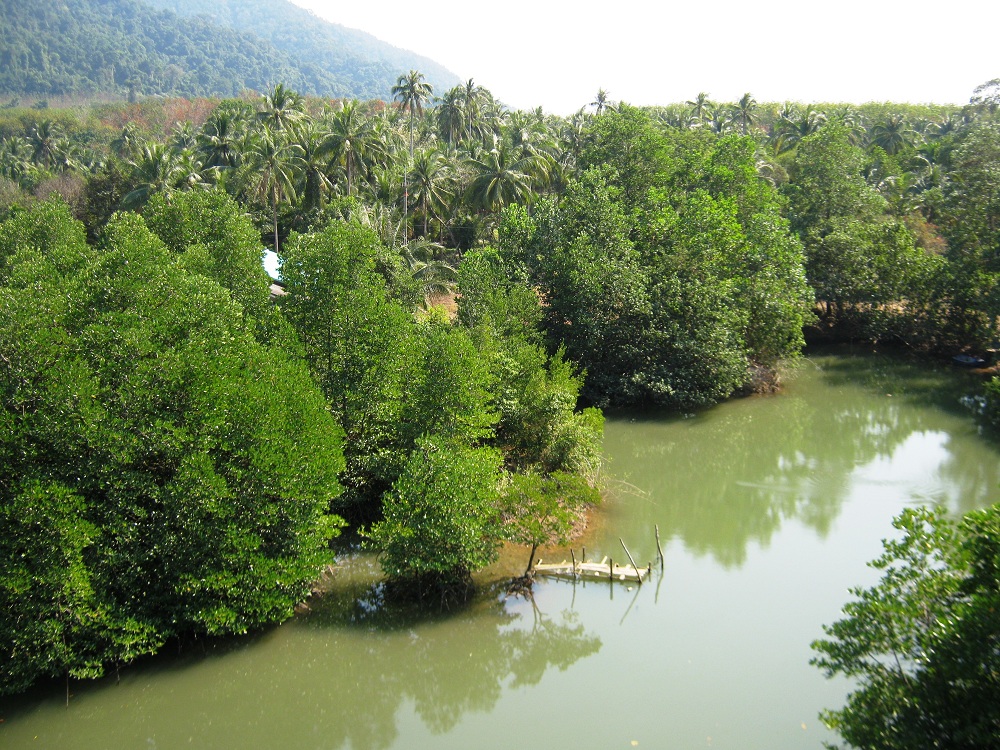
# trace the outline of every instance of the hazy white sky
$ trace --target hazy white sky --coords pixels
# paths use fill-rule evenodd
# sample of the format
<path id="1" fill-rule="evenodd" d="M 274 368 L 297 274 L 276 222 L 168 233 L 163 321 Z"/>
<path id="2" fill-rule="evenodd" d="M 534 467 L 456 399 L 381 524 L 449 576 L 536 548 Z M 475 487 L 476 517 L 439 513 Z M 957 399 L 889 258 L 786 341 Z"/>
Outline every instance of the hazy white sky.
<path id="1" fill-rule="evenodd" d="M 892 101 L 966 103 L 976 85 L 1000 76 L 1000 4 L 994 0 L 909 0 L 843 0 L 832 2 L 776 0 L 758 3 L 736 0 L 625 0 L 604 3 L 546 0 L 422 0 L 362 0 L 350 3 L 333 0 L 291 0 L 330 21 L 369 32 L 380 39 L 434 59 L 464 79 L 473 78 L 509 106 L 519 108 L 543 107 L 549 112 L 566 115 L 593 101 L 599 88 L 607 90 L 612 100 L 644 105 L 686 101 L 705 91 L 715 101 L 734 101 L 748 91 L 759 101 Z"/>

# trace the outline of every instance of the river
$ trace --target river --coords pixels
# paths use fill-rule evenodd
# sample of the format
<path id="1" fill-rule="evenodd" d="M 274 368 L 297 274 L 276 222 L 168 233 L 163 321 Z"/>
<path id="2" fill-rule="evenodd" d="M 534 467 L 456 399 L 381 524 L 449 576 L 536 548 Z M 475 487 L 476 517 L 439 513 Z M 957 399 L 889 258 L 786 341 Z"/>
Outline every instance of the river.
<path id="1" fill-rule="evenodd" d="M 311 748 L 367 750 L 688 748 L 819 749 L 834 738 L 817 719 L 821 708 L 840 706 L 849 684 L 827 680 L 810 664 L 810 646 L 849 598 L 848 588 L 876 580 L 865 562 L 878 555 L 894 515 L 910 504 L 944 503 L 956 514 L 1000 500 L 1000 463 L 995 439 L 983 436 L 961 398 L 977 388 L 970 373 L 891 356 L 812 353 L 789 375 L 785 391 L 683 415 L 613 413 L 608 419 L 605 443 L 609 496 L 575 549 L 625 562 L 622 539 L 639 564 L 654 561 L 654 575 L 646 585 L 538 580 L 533 602 L 506 597 L 492 585 L 525 564 L 526 550 L 508 550 L 501 562 L 480 576 L 484 595 L 465 609 L 432 616 L 382 606 L 374 560 L 365 554 L 348 552 L 311 612 L 257 636 L 156 657 L 95 683 L 74 683 L 68 709 L 61 685 L 49 685 L 0 705 L 0 748 Z M 659 527 L 665 558 L 662 575 L 656 562 L 655 527 Z M 568 557 L 566 550 L 545 550 L 545 559 Z"/>

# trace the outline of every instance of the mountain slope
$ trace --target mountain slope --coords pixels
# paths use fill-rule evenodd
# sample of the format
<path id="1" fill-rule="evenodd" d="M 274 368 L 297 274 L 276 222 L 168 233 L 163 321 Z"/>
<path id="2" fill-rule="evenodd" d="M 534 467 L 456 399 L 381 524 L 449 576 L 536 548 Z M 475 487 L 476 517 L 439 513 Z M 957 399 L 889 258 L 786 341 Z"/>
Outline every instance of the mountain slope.
<path id="1" fill-rule="evenodd" d="M 403 52 L 375 40 L 368 56 L 336 48 L 332 32 L 317 36 L 309 27 L 325 23 L 303 10 L 309 21 L 305 26 L 287 23 L 285 34 L 289 40 L 299 35 L 313 39 L 309 59 L 288 51 L 252 32 L 230 27 L 228 18 L 212 19 L 204 15 L 186 17 L 133 0 L 0 0 L 0 94 L 45 96 L 102 92 L 205 96 L 234 96 L 247 89 L 263 91 L 279 81 L 305 95 L 387 99 L 397 76 L 417 66 L 395 56 Z M 380 56 L 378 45 L 392 51 L 388 57 Z M 286 3 L 280 14 L 299 9 Z M 458 81 L 452 75 L 448 85 Z"/>
<path id="2" fill-rule="evenodd" d="M 203 15 L 222 25 L 239 31 L 252 32 L 272 43 L 277 48 L 306 63 L 314 64 L 325 70 L 338 71 L 355 89 L 371 92 L 360 98 L 387 98 L 399 75 L 413 69 L 423 73 L 436 92 L 442 92 L 461 82 L 456 75 L 431 59 L 390 45 L 365 32 L 328 22 L 286 0 L 144 0 L 154 7 L 175 12 L 184 17 Z"/>

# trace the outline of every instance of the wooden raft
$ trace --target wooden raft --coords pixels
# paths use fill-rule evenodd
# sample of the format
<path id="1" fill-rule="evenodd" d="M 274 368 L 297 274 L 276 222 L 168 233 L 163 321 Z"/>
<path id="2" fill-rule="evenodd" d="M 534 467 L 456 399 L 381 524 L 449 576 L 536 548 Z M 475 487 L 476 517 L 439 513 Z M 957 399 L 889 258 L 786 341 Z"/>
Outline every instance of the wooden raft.
<path id="1" fill-rule="evenodd" d="M 540 559 L 533 568 L 533 572 L 537 575 L 544 575 L 577 579 L 589 579 L 615 581 L 631 581 L 641 583 L 650 573 L 650 568 L 637 568 L 632 565 L 619 565 L 605 557 L 599 562 L 587 562 L 565 561 L 558 563 L 543 563 Z"/>

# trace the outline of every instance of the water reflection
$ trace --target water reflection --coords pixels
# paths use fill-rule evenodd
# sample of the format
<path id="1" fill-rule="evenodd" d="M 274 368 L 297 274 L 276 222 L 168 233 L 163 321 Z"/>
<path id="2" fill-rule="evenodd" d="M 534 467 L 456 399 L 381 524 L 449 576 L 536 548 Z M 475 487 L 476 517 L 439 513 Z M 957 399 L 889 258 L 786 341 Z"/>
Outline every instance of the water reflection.
<path id="1" fill-rule="evenodd" d="M 466 712 L 490 712 L 506 689 L 536 685 L 549 668 L 564 670 L 578 660 L 599 652 L 601 639 L 587 633 L 574 612 L 567 609 L 555 615 L 543 613 L 534 602 L 515 602 L 509 607 L 498 596 L 488 594 L 461 613 L 448 612 L 429 615 L 418 610 L 383 604 L 380 586 L 368 588 L 351 606 L 343 606 L 344 591 L 331 596 L 310 616 L 298 624 L 321 633 L 348 631 L 374 640 L 361 659 L 352 659 L 339 667 L 347 683 L 355 687 L 338 709 L 344 716 L 334 724 L 347 727 L 349 718 L 363 710 L 385 729 L 377 742 L 347 734 L 337 738 L 337 747 L 349 741 L 352 748 L 374 749 L 388 747 L 395 734 L 388 731 L 400 706 L 409 702 L 433 734 L 450 732 Z"/>
<path id="2" fill-rule="evenodd" d="M 550 668 L 561 670 L 601 650 L 601 639 L 588 633 L 572 610 L 546 614 L 528 602 L 506 603 L 488 594 L 462 611 L 431 616 L 381 604 L 378 587 L 359 588 L 349 584 L 323 598 L 311 612 L 257 639 L 257 643 L 214 644 L 205 655 L 164 660 L 124 673 L 120 686 L 111 681 L 77 686 L 68 710 L 56 696 L 17 699 L 1 711 L 0 743 L 13 748 L 36 738 L 48 747 L 173 747 L 188 743 L 203 747 L 313 747 L 382 750 L 398 743 L 398 723 L 415 713 L 433 735 L 450 732 L 467 712 L 491 712 L 505 691 L 537 684 Z"/>
<path id="3" fill-rule="evenodd" d="M 960 403 L 961 396 L 976 385 L 950 369 L 930 367 L 901 357 L 877 356 L 847 358 L 820 354 L 804 362 L 785 393 L 733 402 L 695 415 L 674 416 L 619 414 L 609 420 L 606 443 L 612 473 L 643 491 L 641 498 L 628 498 L 630 533 L 641 540 L 649 537 L 653 523 L 699 555 L 709 554 L 728 568 L 744 564 L 750 542 L 766 547 L 783 523 L 795 519 L 824 539 L 834 524 L 846 499 L 866 482 L 868 492 L 902 493 L 904 502 L 946 502 L 958 512 L 981 506 L 996 493 L 1000 477 L 995 453 L 977 438 L 974 417 Z M 905 466 L 909 479 L 900 483 L 894 473 L 894 467 Z"/>

